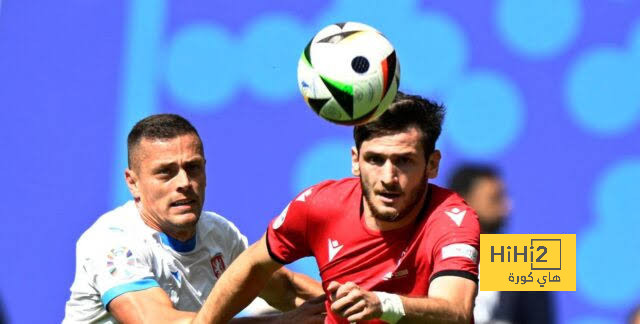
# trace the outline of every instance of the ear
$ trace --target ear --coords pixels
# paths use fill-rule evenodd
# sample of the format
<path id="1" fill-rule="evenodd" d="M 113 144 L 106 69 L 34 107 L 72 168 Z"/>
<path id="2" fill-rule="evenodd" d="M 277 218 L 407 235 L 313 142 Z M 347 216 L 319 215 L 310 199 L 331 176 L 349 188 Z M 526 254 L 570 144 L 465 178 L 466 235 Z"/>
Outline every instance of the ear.
<path id="1" fill-rule="evenodd" d="M 135 201 L 139 200 L 140 194 L 138 184 L 138 179 L 137 175 L 134 170 L 127 168 L 125 171 L 125 180 L 129 190 L 133 197 Z"/>
<path id="2" fill-rule="evenodd" d="M 352 173 L 354 176 L 358 177 L 360 176 L 359 163 L 359 153 L 356 147 L 354 145 L 351 150 Z"/>
<path id="3" fill-rule="evenodd" d="M 441 152 L 438 150 L 433 150 L 435 151 L 430 154 L 427 164 L 427 175 L 429 179 L 433 179 L 437 177 L 439 169 L 439 165 L 441 158 Z"/>

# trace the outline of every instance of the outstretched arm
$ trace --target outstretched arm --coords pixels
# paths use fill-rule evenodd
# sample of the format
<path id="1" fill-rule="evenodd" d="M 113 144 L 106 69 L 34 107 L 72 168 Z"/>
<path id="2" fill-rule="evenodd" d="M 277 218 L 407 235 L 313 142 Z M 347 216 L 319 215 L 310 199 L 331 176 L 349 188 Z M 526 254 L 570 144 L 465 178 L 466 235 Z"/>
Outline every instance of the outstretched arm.
<path id="1" fill-rule="evenodd" d="M 197 313 L 179 311 L 174 308 L 167 294 L 160 287 L 155 287 L 149 289 L 131 292 L 126 293 L 114 299 L 109 305 L 109 310 L 119 323 L 129 324 L 134 323 L 182 323 L 186 324 L 191 323 Z M 230 323 L 237 324 L 246 324 L 295 323 L 320 324 L 324 322 L 324 316 L 319 314 L 325 310 L 324 303 L 324 296 L 310 300 L 295 310 L 281 314 L 235 318 L 230 321 Z"/>
<path id="2" fill-rule="evenodd" d="M 282 265 L 272 260 L 267 249 L 264 235 L 260 240 L 252 245 L 237 258 L 224 273 L 216 284 L 194 320 L 194 323 L 226 323 L 236 314 L 249 304 L 260 292 L 265 286 L 274 272 L 282 267 Z"/>
<path id="3" fill-rule="evenodd" d="M 274 273 L 264 289 L 262 291 L 259 296 L 264 299 L 272 306 L 282 311 L 286 311 L 291 310 L 299 306 L 306 301 L 312 298 L 324 295 L 324 292 L 320 283 L 313 279 L 303 274 L 290 271 L 283 267 L 274 272 Z"/>
<path id="4" fill-rule="evenodd" d="M 281 322 L 286 319 L 321 323 L 324 317 L 319 314 L 325 309 L 321 298 L 310 302 L 295 310 L 281 315 L 231 319 L 255 298 L 263 289 L 262 295 L 271 305 L 284 311 L 293 309 L 312 297 L 321 296 L 324 292 L 318 282 L 306 276 L 288 271 L 280 264 L 272 260 L 267 251 L 265 238 L 263 237 L 244 252 L 234 261 L 217 283 L 198 314 L 179 311 L 174 308 L 168 296 L 162 289 L 157 287 L 139 291 L 129 292 L 115 298 L 109 305 L 109 310 L 121 323 L 140 323 L 147 320 L 159 323 L 228 323 L 266 323 Z"/>
<path id="5" fill-rule="evenodd" d="M 178 311 L 174 308 L 168 295 L 160 287 L 155 287 L 143 290 L 128 292 L 117 297 L 108 305 L 108 309 L 115 318 L 121 323 L 142 323 L 146 322 L 155 323 L 190 323 L 195 316 L 195 313 Z"/>

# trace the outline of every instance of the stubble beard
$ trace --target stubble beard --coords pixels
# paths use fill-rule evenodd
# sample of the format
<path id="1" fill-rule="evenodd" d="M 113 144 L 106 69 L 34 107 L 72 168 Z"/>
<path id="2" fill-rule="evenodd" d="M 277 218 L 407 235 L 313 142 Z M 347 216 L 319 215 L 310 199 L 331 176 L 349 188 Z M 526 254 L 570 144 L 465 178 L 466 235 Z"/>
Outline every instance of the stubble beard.
<path id="1" fill-rule="evenodd" d="M 389 222 L 398 222 L 408 215 L 414 208 L 419 208 L 417 205 L 420 200 L 425 196 L 428 184 L 426 176 L 426 169 L 419 186 L 411 193 L 406 205 L 401 207 L 403 209 L 386 212 L 379 210 L 373 203 L 373 189 L 370 189 L 365 183 L 360 174 L 360 180 L 361 188 L 365 201 L 374 217 L 379 220 Z"/>

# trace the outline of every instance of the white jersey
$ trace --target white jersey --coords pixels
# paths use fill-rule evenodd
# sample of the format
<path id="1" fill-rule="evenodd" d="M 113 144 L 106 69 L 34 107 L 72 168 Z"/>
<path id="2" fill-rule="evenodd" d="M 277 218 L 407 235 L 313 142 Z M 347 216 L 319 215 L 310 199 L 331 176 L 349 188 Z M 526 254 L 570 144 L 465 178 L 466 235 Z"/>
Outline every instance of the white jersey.
<path id="1" fill-rule="evenodd" d="M 71 288 L 71 295 L 66 304 L 64 323 L 117 323 L 107 310 L 108 303 L 118 296 L 127 292 L 159 287 L 167 293 L 176 309 L 186 311 L 195 311 L 199 310 L 215 283 L 229 264 L 243 251 L 247 248 L 247 240 L 232 223 L 215 213 L 203 212 L 198 222 L 195 237 L 185 242 L 178 241 L 149 227 L 143 222 L 133 201 L 129 202 L 101 216 L 80 238 L 77 243 L 76 260 L 76 275 Z"/>

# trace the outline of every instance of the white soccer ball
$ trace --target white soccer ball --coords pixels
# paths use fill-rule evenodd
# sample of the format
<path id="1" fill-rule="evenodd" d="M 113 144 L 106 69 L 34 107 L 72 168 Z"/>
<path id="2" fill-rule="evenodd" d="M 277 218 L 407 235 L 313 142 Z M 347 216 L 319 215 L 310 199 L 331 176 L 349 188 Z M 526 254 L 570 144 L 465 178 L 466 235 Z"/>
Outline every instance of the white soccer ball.
<path id="1" fill-rule="evenodd" d="M 343 125 L 355 125 L 367 123 L 382 114 L 392 102 L 397 92 L 400 75 L 400 66 L 393 46 L 379 31 L 365 24 L 354 22 L 331 24 L 318 32 L 304 49 L 298 64 L 298 82 L 299 88 L 307 104 L 319 115 L 329 121 Z"/>

